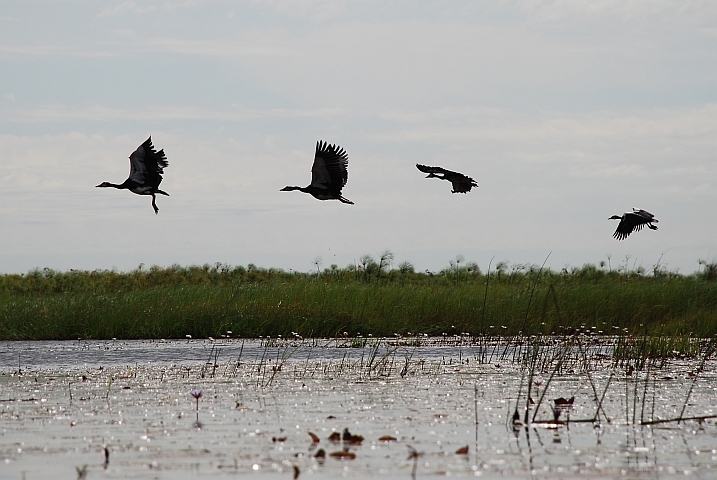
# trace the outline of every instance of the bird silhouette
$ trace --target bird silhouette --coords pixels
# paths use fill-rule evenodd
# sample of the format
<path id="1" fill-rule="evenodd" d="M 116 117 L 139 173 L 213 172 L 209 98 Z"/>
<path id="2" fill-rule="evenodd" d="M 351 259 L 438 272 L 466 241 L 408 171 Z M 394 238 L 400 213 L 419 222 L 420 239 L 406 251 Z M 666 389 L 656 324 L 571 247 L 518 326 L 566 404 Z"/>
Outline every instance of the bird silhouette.
<path id="1" fill-rule="evenodd" d="M 478 186 L 474 179 L 465 175 L 438 167 L 416 164 L 416 167 L 421 171 L 428 174 L 425 178 L 438 178 L 442 180 L 449 180 L 452 184 L 452 193 L 466 193 L 471 191 L 472 187 L 478 187 Z"/>
<path id="2" fill-rule="evenodd" d="M 613 237 L 619 240 L 623 240 L 629 236 L 634 231 L 639 231 L 646 225 L 652 230 L 656 230 L 659 228 L 652 223 L 658 223 L 658 220 L 654 218 L 654 215 L 644 210 L 633 208 L 633 212 L 625 212 L 622 216 L 614 215 L 608 218 L 611 219 L 619 219 L 620 221 L 615 232 L 614 231 Z"/>
<path id="3" fill-rule="evenodd" d="M 318 140 L 316 148 L 315 156 L 312 168 L 312 178 L 311 183 L 308 187 L 288 186 L 284 187 L 279 191 L 292 191 L 297 190 L 311 195 L 318 200 L 338 200 L 344 203 L 351 204 L 355 204 L 341 195 L 342 188 L 346 185 L 348 178 L 348 155 L 343 148 Z"/>
<path id="4" fill-rule="evenodd" d="M 159 186 L 162 180 L 163 169 L 169 165 L 163 150 L 155 151 L 150 137 L 138 147 L 129 157 L 130 163 L 130 171 L 129 178 L 121 184 L 113 184 L 109 182 L 103 182 L 95 187 L 111 187 L 119 189 L 126 189 L 138 195 L 152 195 L 152 206 L 156 215 L 159 211 L 155 201 L 155 195 L 158 194 L 169 196 L 169 194 L 159 189 Z"/>

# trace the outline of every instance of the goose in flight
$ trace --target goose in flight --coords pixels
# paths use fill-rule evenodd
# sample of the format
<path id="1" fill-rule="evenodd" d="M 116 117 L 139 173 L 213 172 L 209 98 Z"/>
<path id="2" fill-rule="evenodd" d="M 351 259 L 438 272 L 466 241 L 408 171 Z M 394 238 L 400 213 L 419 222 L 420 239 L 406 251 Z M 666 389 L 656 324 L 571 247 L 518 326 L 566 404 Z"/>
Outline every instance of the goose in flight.
<path id="1" fill-rule="evenodd" d="M 613 237 L 619 240 L 623 240 L 629 236 L 634 231 L 640 231 L 646 224 L 650 230 L 656 230 L 659 228 L 652 223 L 658 223 L 658 220 L 654 218 L 654 215 L 642 209 L 634 209 L 634 207 L 632 212 L 625 212 L 622 216 L 614 215 L 608 219 L 616 219 L 620 220 L 616 230 L 613 235 Z"/>
<path id="2" fill-rule="evenodd" d="M 450 171 L 439 167 L 435 167 L 416 164 L 416 167 L 421 171 L 428 174 L 425 178 L 437 178 L 450 181 L 452 184 L 452 193 L 466 193 L 471 191 L 472 187 L 478 187 L 477 183 L 472 178 L 457 172 Z"/>
<path id="3" fill-rule="evenodd" d="M 129 178 L 121 184 L 113 184 L 109 182 L 103 182 L 95 187 L 111 187 L 119 189 L 126 189 L 138 195 L 152 195 L 152 206 L 156 215 L 159 210 L 155 202 L 155 194 L 160 194 L 168 196 L 170 195 L 158 188 L 162 180 L 163 169 L 169 165 L 163 150 L 155 151 L 150 137 L 129 156 L 130 164 L 130 171 Z"/>
<path id="4" fill-rule="evenodd" d="M 312 178 L 311 183 L 308 187 L 288 186 L 284 187 L 279 191 L 292 191 L 297 190 L 311 195 L 318 200 L 338 200 L 346 204 L 355 204 L 341 195 L 342 188 L 346 185 L 348 178 L 348 155 L 344 149 L 335 145 L 330 145 L 326 142 L 318 141 L 316 148 L 315 156 L 312 168 Z"/>

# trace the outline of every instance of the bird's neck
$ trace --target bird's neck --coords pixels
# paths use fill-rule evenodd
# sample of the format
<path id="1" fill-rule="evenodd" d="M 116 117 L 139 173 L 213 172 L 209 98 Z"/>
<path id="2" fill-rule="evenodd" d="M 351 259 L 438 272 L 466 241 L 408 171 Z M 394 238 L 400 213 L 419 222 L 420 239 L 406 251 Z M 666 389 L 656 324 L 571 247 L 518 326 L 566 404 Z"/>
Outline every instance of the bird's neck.
<path id="1" fill-rule="evenodd" d="M 95 186 L 98 188 L 106 188 L 110 187 L 119 188 L 123 188 L 119 185 L 110 183 L 111 182 L 103 182 L 100 184 Z"/>

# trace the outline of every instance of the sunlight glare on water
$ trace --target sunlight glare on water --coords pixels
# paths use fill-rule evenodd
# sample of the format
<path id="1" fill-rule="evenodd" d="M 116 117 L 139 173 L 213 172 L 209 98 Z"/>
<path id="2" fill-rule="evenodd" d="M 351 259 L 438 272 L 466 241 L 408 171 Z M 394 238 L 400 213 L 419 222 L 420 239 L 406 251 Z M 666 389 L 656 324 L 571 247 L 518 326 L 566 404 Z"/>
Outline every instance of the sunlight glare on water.
<path id="1" fill-rule="evenodd" d="M 717 474 L 717 428 L 714 418 L 640 426 L 640 421 L 677 418 L 692 387 L 683 417 L 715 415 L 715 362 L 707 361 L 698 376 L 693 375 L 700 361 L 674 359 L 658 369 L 627 374 L 605 354 L 593 354 L 587 370 L 576 363 L 557 372 L 554 362 L 545 362 L 531 384 L 530 428 L 510 422 L 516 407 L 523 422 L 529 381 L 526 368 L 508 354 L 485 356 L 480 348 L 467 342 L 428 342 L 421 345 L 400 342 L 304 341 L 300 343 L 226 340 L 218 341 L 0 342 L 2 392 L 0 396 L 0 479 L 67 478 L 217 478 L 243 476 L 262 478 L 349 478 L 380 477 L 417 478 L 450 476 L 496 478 L 659 478 L 690 475 L 707 478 Z M 573 405 L 559 409 L 559 423 L 554 423 L 553 400 L 575 396 Z M 346 430 L 364 440 L 331 442 L 329 435 Z M 605 391 L 599 422 L 580 422 L 592 418 Z M 309 431 L 321 439 L 314 444 Z M 105 464 L 105 446 L 110 460 Z"/>

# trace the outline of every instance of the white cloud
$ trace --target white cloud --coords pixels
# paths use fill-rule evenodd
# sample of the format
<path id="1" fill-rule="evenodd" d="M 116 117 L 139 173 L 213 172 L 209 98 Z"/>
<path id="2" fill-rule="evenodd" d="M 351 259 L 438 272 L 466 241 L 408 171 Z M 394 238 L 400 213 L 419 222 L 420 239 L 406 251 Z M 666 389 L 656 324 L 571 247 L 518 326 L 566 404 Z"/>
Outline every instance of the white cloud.
<path id="1" fill-rule="evenodd" d="M 272 9 L 282 15 L 286 15 L 296 17 L 303 17 L 308 16 L 317 21 L 324 21 L 345 15 L 349 10 L 352 4 L 361 4 L 361 2 L 325 0 L 255 0 L 256 4 Z M 362 2 L 364 6 L 378 4 L 375 2 Z"/>
<path id="2" fill-rule="evenodd" d="M 136 15 L 142 15 L 150 13 L 156 10 L 156 7 L 152 5 L 140 5 L 133 1 L 126 1 L 104 10 L 98 14 L 99 18 L 119 15 L 125 13 L 130 13 Z"/>
<path id="3" fill-rule="evenodd" d="M 0 34 L 0 54 L 10 62 L 3 78 L 4 91 L 18 100 L 2 102 L 0 193 L 0 251 L 35 261 L 39 252 L 53 252 L 54 258 L 91 258 L 110 267 L 121 254 L 127 269 L 139 263 L 240 262 L 308 269 L 313 257 L 339 255 L 338 264 L 388 247 L 423 268 L 439 268 L 458 253 L 485 266 L 492 256 L 517 262 L 540 262 L 551 249 L 553 264 L 594 262 L 610 251 L 618 259 L 628 252 L 650 260 L 673 247 L 667 262 L 690 272 L 717 236 L 714 180 L 717 176 L 717 65 L 714 61 L 714 4 L 708 2 L 528 1 L 448 3 L 291 1 L 276 0 L 265 2 L 115 2 L 98 16 L 99 7 L 80 4 L 71 18 L 51 19 L 18 8 L 37 22 L 21 29 L 7 22 Z M 342 145 L 351 155 L 350 178 L 344 193 L 356 206 L 320 201 L 299 193 L 279 193 L 283 185 L 308 184 L 314 143 L 319 137 Z M 166 150 L 170 163 L 162 186 L 173 196 L 159 200 L 160 214 L 154 217 L 147 199 L 125 192 L 93 188 L 101 181 L 121 182 L 128 175 L 128 155 L 151 131 L 156 146 Z M 635 206 L 651 210 L 661 219 L 660 230 L 615 243 L 607 217 Z M 472 175 L 481 187 L 467 195 L 451 195 L 447 183 L 423 178 L 414 163 L 436 164 Z M 138 245 L 136 231 L 143 231 L 152 241 Z"/>
<path id="4" fill-rule="evenodd" d="M 113 32 L 123 37 L 133 38 L 137 38 L 137 31 L 129 28 L 118 28 L 113 30 Z"/>
<path id="5" fill-rule="evenodd" d="M 686 2 L 678 0 L 655 0 L 651 1 L 633 0 L 517 0 L 515 3 L 521 11 L 541 21 L 574 23 L 578 21 L 589 21 L 613 17 L 618 22 L 627 22 L 633 25 L 650 22 L 654 27 L 655 23 L 665 28 L 671 24 L 673 28 L 677 25 L 682 26 L 713 25 L 717 17 L 717 5 L 713 2 L 706 0 Z"/>
<path id="6" fill-rule="evenodd" d="M 238 105 L 223 111 L 208 108 L 185 106 L 150 106 L 135 110 L 105 107 L 98 105 L 86 107 L 75 107 L 64 105 L 48 105 L 37 108 L 18 111 L 9 117 L 11 121 L 25 123 L 54 122 L 95 121 L 105 122 L 123 120 L 129 120 L 146 122 L 163 121 L 223 121 L 232 122 L 263 118 L 322 118 L 339 116 L 344 113 L 339 109 L 323 108 L 310 110 L 306 109 L 268 109 L 264 110 L 245 108 Z"/>
<path id="7" fill-rule="evenodd" d="M 295 55 L 296 51 L 288 45 L 276 45 L 244 42 L 240 39 L 227 37 L 211 39 L 186 39 L 155 37 L 151 37 L 135 44 L 139 50 L 161 52 L 175 54 L 216 56 L 218 57 L 255 56 L 263 58 L 267 56 L 280 56 Z"/>
<path id="8" fill-rule="evenodd" d="M 466 22 L 434 22 L 423 20 L 402 20 L 389 23 L 347 22 L 298 31 L 270 29 L 244 30 L 236 34 L 204 38 L 153 37 L 127 48 L 148 52 L 226 58 L 227 65 L 238 75 L 247 76 L 279 95 L 309 104 L 331 103 L 353 109 L 372 104 L 390 104 L 407 107 L 416 103 L 436 107 L 459 98 L 472 104 L 491 104 L 496 97 L 560 98 L 563 91 L 585 102 L 599 102 L 599 95 L 617 100 L 619 95 L 630 97 L 639 92 L 655 97 L 663 90 L 672 90 L 689 76 L 695 82 L 709 83 L 717 80 L 715 65 L 704 63 L 716 46 L 712 40 L 691 50 L 693 68 L 686 72 L 679 64 L 686 62 L 684 49 L 675 44 L 677 33 L 652 32 L 648 36 L 622 28 L 610 35 L 585 36 L 567 42 L 562 34 L 550 34 L 520 25 L 477 25 Z"/>
<path id="9" fill-rule="evenodd" d="M 56 56 L 79 57 L 91 58 L 112 57 L 116 55 L 108 51 L 80 48 L 64 45 L 6 45 L 0 44 L 0 53 L 16 55 L 43 56 Z"/>
<path id="10" fill-rule="evenodd" d="M 371 139 L 389 142 L 437 142 L 448 143 L 465 140 L 535 141 L 553 139 L 564 139 L 568 141 L 621 141 L 643 139 L 659 143 L 678 140 L 703 138 L 711 141 L 717 134 L 717 104 L 710 104 L 696 108 L 656 109 L 637 111 L 633 110 L 626 114 L 618 112 L 567 113 L 563 112 L 539 112 L 532 114 L 517 113 L 506 110 L 471 108 L 444 109 L 416 111 L 398 111 L 376 112 L 380 117 L 395 120 L 400 126 L 394 131 L 373 134 Z"/>

